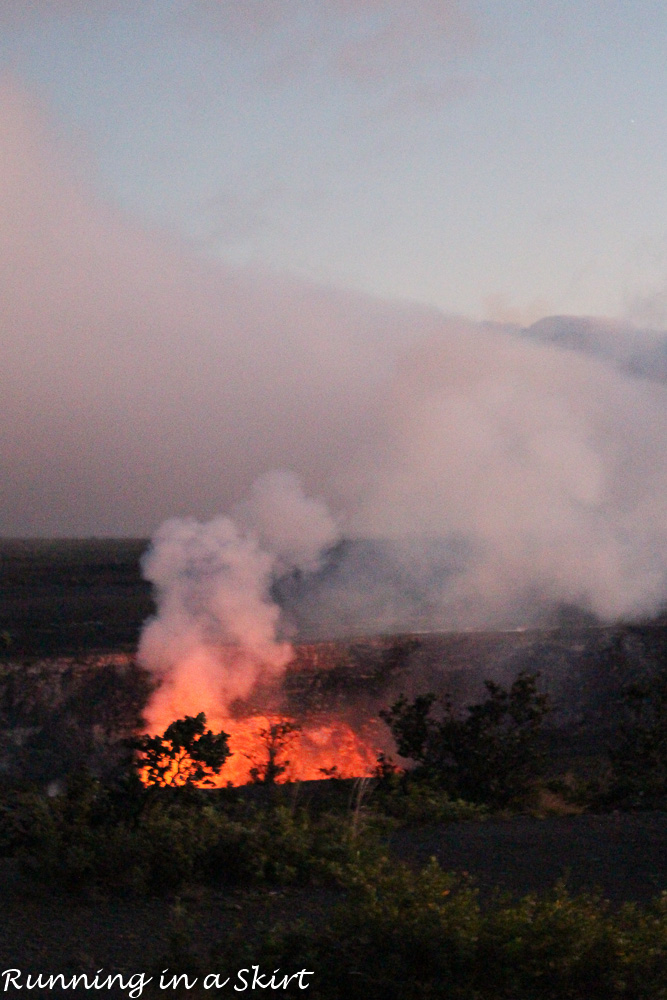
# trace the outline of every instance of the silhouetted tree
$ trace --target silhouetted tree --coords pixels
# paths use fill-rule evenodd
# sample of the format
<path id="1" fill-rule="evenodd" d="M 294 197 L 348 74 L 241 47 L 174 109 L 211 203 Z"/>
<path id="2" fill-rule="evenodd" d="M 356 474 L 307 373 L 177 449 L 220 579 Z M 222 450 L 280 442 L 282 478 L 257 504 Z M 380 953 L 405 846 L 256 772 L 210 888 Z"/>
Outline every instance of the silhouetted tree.
<path id="1" fill-rule="evenodd" d="M 621 700 L 622 718 L 609 751 L 612 768 L 612 798 L 623 801 L 630 805 L 654 805 L 663 801 L 667 795 L 667 668 L 663 667 L 653 678 L 627 686 Z"/>
<path id="2" fill-rule="evenodd" d="M 449 697 L 439 701 L 434 694 L 421 695 L 411 703 L 403 696 L 389 709 L 379 713 L 392 731 L 400 755 L 416 762 L 416 771 L 434 780 L 455 797 L 500 806 L 525 797 L 543 771 L 544 761 L 539 744 L 539 734 L 543 720 L 549 709 L 547 696 L 537 691 L 538 675 L 521 672 L 508 690 L 493 681 L 484 681 L 488 696 L 484 701 L 469 706 L 463 716 L 456 713 Z M 439 717 L 434 717 L 431 710 L 440 708 Z"/>
<path id="3" fill-rule="evenodd" d="M 246 755 L 253 765 L 249 771 L 251 779 L 254 783 L 274 784 L 279 777 L 285 773 L 291 761 L 283 756 L 287 750 L 298 738 L 300 727 L 294 722 L 287 720 L 283 720 L 260 730 L 259 735 L 265 755 L 260 761 L 254 755 Z"/>
<path id="4" fill-rule="evenodd" d="M 132 742 L 137 755 L 137 763 L 148 784 L 178 786 L 201 784 L 213 785 L 213 775 L 218 775 L 230 753 L 227 734 L 222 731 L 216 734 L 206 728 L 206 717 L 203 712 L 194 717 L 189 716 L 171 723 L 162 736 L 142 735 Z"/>

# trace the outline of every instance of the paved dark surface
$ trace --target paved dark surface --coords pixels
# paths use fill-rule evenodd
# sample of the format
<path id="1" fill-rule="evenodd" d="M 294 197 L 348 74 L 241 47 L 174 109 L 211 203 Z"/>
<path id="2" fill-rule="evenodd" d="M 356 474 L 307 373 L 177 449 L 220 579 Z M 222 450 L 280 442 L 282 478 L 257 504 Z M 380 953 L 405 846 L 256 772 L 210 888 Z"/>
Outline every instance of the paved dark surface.
<path id="1" fill-rule="evenodd" d="M 542 892 L 563 877 L 571 891 L 599 890 L 604 897 L 616 903 L 628 901 L 647 902 L 667 888 L 667 813 L 653 813 L 585 815 L 536 819 L 522 816 L 504 820 L 492 820 L 397 831 L 392 837 L 392 848 L 404 860 L 424 862 L 434 855 L 445 869 L 469 872 L 483 893 L 499 887 L 519 896 L 532 892 Z"/>

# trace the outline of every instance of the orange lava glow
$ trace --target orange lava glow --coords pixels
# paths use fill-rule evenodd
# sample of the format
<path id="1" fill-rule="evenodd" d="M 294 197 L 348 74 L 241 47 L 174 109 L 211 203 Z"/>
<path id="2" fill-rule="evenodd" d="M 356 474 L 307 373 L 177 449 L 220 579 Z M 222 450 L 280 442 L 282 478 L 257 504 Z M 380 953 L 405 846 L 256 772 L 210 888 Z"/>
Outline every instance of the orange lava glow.
<path id="1" fill-rule="evenodd" d="M 344 720 L 331 720 L 306 723 L 292 734 L 293 738 L 278 755 L 277 764 L 289 762 L 279 781 L 318 780 L 333 774 L 339 777 L 357 777 L 369 774 L 377 761 L 378 750 L 363 740 Z M 235 785 L 249 782 L 249 768 L 265 763 L 268 756 L 266 741 L 261 735 L 262 731 L 267 732 L 271 726 L 285 722 L 284 718 L 268 716 L 254 716 L 239 720 L 227 720 L 222 729 L 230 734 L 229 745 L 233 755 L 226 761 L 217 782 L 223 785 L 230 781 Z"/>
<path id="2" fill-rule="evenodd" d="M 254 715 L 239 719 L 225 718 L 207 719 L 207 727 L 215 732 L 224 731 L 229 735 L 230 756 L 225 762 L 218 776 L 213 779 L 215 786 L 242 785 L 252 780 L 250 769 L 256 766 L 260 771 L 268 759 L 267 734 L 273 726 L 289 722 L 297 727 L 288 737 L 283 748 L 278 750 L 276 761 L 278 765 L 287 765 L 276 780 L 280 783 L 304 780 L 320 780 L 332 776 L 346 778 L 370 775 L 376 763 L 379 751 L 373 744 L 372 737 L 363 738 L 346 721 L 331 718 L 303 723 L 282 716 L 266 715 Z"/>

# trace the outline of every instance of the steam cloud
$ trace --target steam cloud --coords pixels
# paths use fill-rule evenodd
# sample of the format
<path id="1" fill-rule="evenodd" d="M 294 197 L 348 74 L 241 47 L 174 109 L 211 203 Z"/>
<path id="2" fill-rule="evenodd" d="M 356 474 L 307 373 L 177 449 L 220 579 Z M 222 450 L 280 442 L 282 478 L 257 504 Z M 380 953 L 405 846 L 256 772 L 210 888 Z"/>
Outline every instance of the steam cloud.
<path id="1" fill-rule="evenodd" d="M 350 501 L 335 521 L 321 502 L 306 498 L 296 477 L 284 472 L 260 476 L 231 519 L 169 521 L 158 531 L 143 569 L 157 589 L 159 616 L 145 628 L 140 651 L 143 661 L 166 680 L 150 710 L 159 719 L 248 697 L 259 680 L 281 675 L 292 653 L 283 633 L 287 620 L 318 636 L 367 631 L 505 625 L 537 621 L 560 603 L 577 604 L 606 619 L 656 612 L 664 601 L 666 589 L 667 480 L 662 456 L 667 425 L 667 391 L 654 367 L 645 378 L 627 374 L 627 343 L 597 327 L 593 344 L 584 335 L 590 325 L 569 320 L 551 328 L 571 331 L 565 343 L 544 343 L 545 324 L 521 332 L 450 322 L 437 335 L 409 351 L 367 414 L 374 435 L 363 436 L 345 473 L 338 476 Z"/>
<path id="2" fill-rule="evenodd" d="M 142 637 L 142 656 L 165 675 L 180 658 L 196 658 L 198 683 L 242 695 L 264 667 L 280 672 L 288 654 L 279 623 L 290 621 L 306 633 L 527 623 L 558 603 L 579 604 L 605 619 L 656 613 L 667 594 L 667 338 L 617 320 L 551 316 L 525 329 L 449 318 L 432 309 L 380 300 L 262 271 L 199 261 L 188 246 L 136 227 L 83 185 L 44 111 L 10 78 L 0 86 L 3 165 L 0 291 L 6 318 L 0 331 L 4 384 L 0 416 L 4 534 L 146 534 L 163 520 L 145 569 L 157 589 L 160 613 Z M 246 679 L 231 664 L 222 678 L 212 672 L 209 651 L 219 641 L 241 645 L 252 667 Z M 260 477 L 275 468 L 291 470 L 294 477 Z M 303 495 L 322 497 L 333 518 Z"/>
<path id="3" fill-rule="evenodd" d="M 336 469 L 336 487 L 347 499 L 338 516 L 345 539 L 335 548 L 332 534 L 316 530 L 328 520 L 319 508 L 307 508 L 292 480 L 262 479 L 240 511 L 274 556 L 270 572 L 281 605 L 305 633 L 330 634 L 378 629 L 448 628 L 537 622 L 560 604 L 577 605 L 604 619 L 656 613 L 665 601 L 667 573 L 667 477 L 663 456 L 667 419 L 667 391 L 657 366 L 637 375 L 638 359 L 658 350 L 653 337 L 643 352 L 618 332 L 590 322 L 567 319 L 521 331 L 448 321 L 436 335 L 406 352 L 394 375 L 367 408 L 366 427 L 351 453 L 347 469 Z M 544 334 L 570 331 L 554 343 Z M 330 548 L 322 561 L 322 536 Z"/>
<path id="4" fill-rule="evenodd" d="M 608 357 L 539 342 L 530 335 L 450 323 L 439 337 L 415 348 L 401 365 L 376 412 L 383 433 L 373 455 L 366 455 L 354 524 L 358 534 L 404 538 L 410 534 L 464 540 L 469 556 L 440 591 L 430 595 L 450 623 L 472 619 L 477 624 L 521 613 L 521 606 L 565 602 L 584 606 L 605 619 L 656 611 L 665 597 L 667 512 L 664 444 L 667 427 L 667 395 L 664 383 L 626 375 L 613 343 L 618 331 L 607 339 Z"/>
<path id="5" fill-rule="evenodd" d="M 254 483 L 250 499 L 239 508 L 238 522 L 223 516 L 202 524 L 191 518 L 166 521 L 157 533 L 143 563 L 144 575 L 155 585 L 158 608 L 157 616 L 144 627 L 138 657 L 163 682 L 148 708 L 149 721 L 175 718 L 180 713 L 195 714 L 203 709 L 211 719 L 226 713 L 233 700 L 247 698 L 258 681 L 278 677 L 292 656 L 291 644 L 279 638 L 280 609 L 271 596 L 271 586 L 277 572 L 318 569 L 320 552 L 336 540 L 337 528 L 322 502 L 305 497 L 295 476 L 281 471 L 264 475 Z"/>

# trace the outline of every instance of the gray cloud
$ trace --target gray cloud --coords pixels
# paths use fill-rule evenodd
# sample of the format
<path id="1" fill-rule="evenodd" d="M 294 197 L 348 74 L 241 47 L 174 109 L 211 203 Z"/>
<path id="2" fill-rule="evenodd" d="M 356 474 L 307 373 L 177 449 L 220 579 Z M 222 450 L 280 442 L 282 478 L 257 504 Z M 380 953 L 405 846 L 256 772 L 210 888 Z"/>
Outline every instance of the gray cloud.
<path id="1" fill-rule="evenodd" d="M 233 4 L 210 0 L 198 0 L 185 14 L 182 22 L 194 29 L 202 24 L 224 32 L 262 50 L 265 61 L 265 73 L 274 83 L 292 79 L 308 71 L 319 72 L 323 67 L 340 78 L 361 87 L 389 86 L 392 93 L 415 97 L 419 102 L 448 99 L 460 91 L 460 81 L 445 84 L 447 65 L 454 51 L 468 49 L 478 41 L 477 21 L 464 0 L 416 0 L 409 4 L 396 0 L 321 0 L 318 4 L 297 6 L 289 0 L 274 0 L 270 4 L 239 0 Z"/>
<path id="2" fill-rule="evenodd" d="M 136 7 L 132 0 L 95 0 L 94 4 L 85 0 L 5 0 L 0 7 L 0 23 L 10 28 L 19 27 L 28 23 L 40 23 L 46 18 L 56 20 L 75 17 L 95 22 L 115 14 L 131 14 Z"/>

